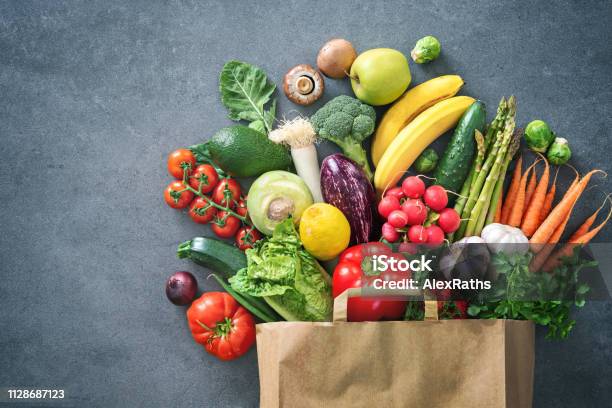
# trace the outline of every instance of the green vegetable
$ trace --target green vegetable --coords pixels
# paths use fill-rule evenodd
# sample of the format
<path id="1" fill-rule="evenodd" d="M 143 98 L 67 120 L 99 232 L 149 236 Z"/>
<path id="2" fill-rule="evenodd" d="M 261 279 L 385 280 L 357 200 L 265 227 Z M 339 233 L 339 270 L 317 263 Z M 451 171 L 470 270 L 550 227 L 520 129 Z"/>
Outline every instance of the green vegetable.
<path id="1" fill-rule="evenodd" d="M 562 260 L 562 265 L 554 270 L 551 274 L 545 273 L 534 273 L 529 270 L 529 264 L 533 255 L 528 252 L 524 254 L 517 253 L 509 255 L 502 252 L 492 255 L 492 263 L 498 275 L 497 280 L 490 290 L 479 294 L 477 299 L 473 299 L 468 310 L 469 315 L 479 318 L 502 319 L 531 320 L 548 328 L 547 338 L 566 338 L 576 322 L 570 316 L 572 306 L 582 307 L 585 302 L 585 295 L 589 290 L 587 285 L 579 283 L 579 273 L 583 268 L 596 266 L 596 263 L 579 258 L 579 247 L 577 247 L 573 256 Z"/>
<path id="2" fill-rule="evenodd" d="M 530 122 L 525 129 L 525 140 L 529 148 L 537 152 L 544 153 L 555 138 L 554 134 L 543 120 L 535 120 Z"/>
<path id="3" fill-rule="evenodd" d="M 431 172 L 435 169 L 439 159 L 437 152 L 432 148 L 428 148 L 418 157 L 414 164 L 414 168 L 418 173 L 423 174 Z"/>
<path id="4" fill-rule="evenodd" d="M 436 37 L 430 36 L 426 36 L 417 41 L 416 45 L 411 52 L 411 57 L 417 64 L 421 64 L 430 62 L 436 59 L 439 55 L 441 51 L 441 47 L 440 43 Z"/>
<path id="5" fill-rule="evenodd" d="M 252 177 L 257 176 L 268 171 L 281 169 L 285 170 L 290 168 L 292 164 L 291 156 L 286 148 L 269 140 L 266 135 L 246 126 L 236 125 L 221 129 L 206 143 L 210 156 L 214 163 L 220 167 L 226 172 L 237 177 Z M 195 145 L 193 148 L 199 149 Z"/>
<path id="6" fill-rule="evenodd" d="M 376 113 L 372 107 L 346 95 L 341 95 L 331 100 L 316 112 L 310 119 L 315 130 L 321 138 L 327 139 L 340 147 L 345 155 L 362 167 L 368 179 L 372 181 L 373 175 L 368 162 L 366 152 L 361 143 L 372 134 L 375 128 Z"/>
<path id="7" fill-rule="evenodd" d="M 302 179 L 295 174 L 280 170 L 265 173 L 254 181 L 248 193 L 247 209 L 253 223 L 258 230 L 267 235 L 272 235 L 277 225 L 290 216 L 298 224 L 303 211 L 313 203 L 313 197 L 308 187 Z"/>
<path id="8" fill-rule="evenodd" d="M 561 165 L 566 163 L 571 157 L 571 150 L 569 146 L 568 141 L 564 138 L 557 137 L 549 148 L 547 153 L 547 157 L 550 163 L 556 165 Z"/>
<path id="9" fill-rule="evenodd" d="M 229 279 L 232 288 L 238 292 L 257 297 L 262 297 L 276 312 L 288 321 L 331 321 L 332 306 L 331 285 L 329 276 L 312 255 L 305 251 L 291 219 L 287 219 L 276 226 L 273 236 L 258 242 L 255 247 L 246 251 L 248 266 L 238 271 L 236 275 Z"/>
<path id="10" fill-rule="evenodd" d="M 227 283 L 227 279 L 239 270 L 246 267 L 247 263 L 245 255 L 243 252 L 234 246 L 220 240 L 204 237 L 196 237 L 189 241 L 186 241 L 180 244 L 177 251 L 178 258 L 183 259 L 190 259 L 196 263 L 213 271 L 213 276 L 224 289 L 242 305 L 262 320 L 266 322 L 270 322 L 282 320 L 266 303 L 257 298 L 233 290 Z"/>
<path id="11" fill-rule="evenodd" d="M 275 85 L 267 77 L 263 70 L 250 64 L 238 61 L 230 61 L 224 65 L 220 75 L 220 89 L 222 102 L 229 111 L 229 118 L 235 121 L 245 120 L 253 123 L 253 127 L 257 130 L 265 129 L 265 133 L 271 132 L 276 114 L 276 99 L 273 100 L 268 111 L 264 107 L 269 102 L 275 89 Z"/>
<path id="12" fill-rule="evenodd" d="M 480 101 L 475 101 L 465 112 L 460 119 L 452 137 L 443 154 L 434 174 L 436 183 L 453 192 L 458 192 L 469 173 L 472 162 L 475 152 L 475 131 L 484 132 L 486 120 L 486 112 L 484 103 Z"/>

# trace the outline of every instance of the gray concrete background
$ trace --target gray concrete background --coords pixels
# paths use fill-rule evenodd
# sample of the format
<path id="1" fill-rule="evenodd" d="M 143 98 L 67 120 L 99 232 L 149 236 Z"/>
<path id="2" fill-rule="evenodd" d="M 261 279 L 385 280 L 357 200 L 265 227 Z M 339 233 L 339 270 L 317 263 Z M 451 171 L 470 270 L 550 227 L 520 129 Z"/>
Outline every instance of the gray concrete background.
<path id="1" fill-rule="evenodd" d="M 414 84 L 443 73 L 461 73 L 467 84 L 462 92 L 486 101 L 490 117 L 501 95 L 516 94 L 519 106 L 518 125 L 542 117 L 573 144 L 574 163 L 581 171 L 596 167 L 610 171 L 611 83 L 612 53 L 610 49 L 612 2 L 512 2 L 492 1 L 416 2 L 274 1 L 258 2 L 167 1 L 28 2 L 20 0 L 0 2 L 0 185 L 2 192 L 0 219 L 0 388 L 62 388 L 67 395 L 61 406 L 86 407 L 257 406 L 258 382 L 255 350 L 235 362 L 223 363 L 213 358 L 191 340 L 182 309 L 171 305 L 164 296 L 164 280 L 173 270 L 194 270 L 203 289 L 217 288 L 200 268 L 175 258 L 176 244 L 197 235 L 209 234 L 208 228 L 193 224 L 186 215 L 164 206 L 161 192 L 170 179 L 165 170 L 166 155 L 175 148 L 199 142 L 230 123 L 219 100 L 217 78 L 224 61 L 237 58 L 262 66 L 278 85 L 286 69 L 298 63 L 314 63 L 319 46 L 335 35 L 350 39 L 359 51 L 386 45 L 408 53 L 417 39 L 426 34 L 438 35 L 443 45 L 443 57 L 426 67 L 411 65 Z M 578 324 L 569 341 L 549 342 L 538 331 L 535 407 L 602 407 L 611 404 L 612 305 L 591 303 L 578 313 Z M 612 191 L 610 181 L 600 181 L 581 204 L 573 225 L 600 203 L 602 191 Z M 347 82 L 329 80 L 325 99 L 350 90 Z M 279 94 L 280 113 L 289 115 L 297 108 Z M 599 242 L 611 242 L 612 227 L 600 234 Z"/>

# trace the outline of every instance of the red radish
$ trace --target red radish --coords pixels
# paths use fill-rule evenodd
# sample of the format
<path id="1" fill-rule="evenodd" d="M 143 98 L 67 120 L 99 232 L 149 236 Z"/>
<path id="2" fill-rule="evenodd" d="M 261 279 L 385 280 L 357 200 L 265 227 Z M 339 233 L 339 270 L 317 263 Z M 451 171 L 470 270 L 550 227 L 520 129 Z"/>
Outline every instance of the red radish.
<path id="1" fill-rule="evenodd" d="M 428 238 L 426 230 L 426 228 L 421 225 L 412 225 L 408 231 L 408 237 L 411 242 L 419 244 L 426 243 Z"/>
<path id="2" fill-rule="evenodd" d="M 388 223 L 392 225 L 393 227 L 398 228 L 403 228 L 408 222 L 408 218 L 409 218 L 407 214 L 401 210 L 394 210 L 389 214 L 388 219 Z"/>
<path id="3" fill-rule="evenodd" d="M 389 214 L 395 210 L 399 210 L 401 208 L 399 200 L 396 196 L 391 195 L 387 195 L 382 198 L 378 205 L 378 211 L 381 216 L 388 219 Z"/>
<path id="4" fill-rule="evenodd" d="M 408 225 L 420 225 L 424 223 L 427 217 L 427 209 L 424 203 L 419 199 L 407 199 L 401 206 L 403 212 L 405 212 L 408 217 Z"/>
<path id="5" fill-rule="evenodd" d="M 426 188 L 423 198 L 428 207 L 435 211 L 440 211 L 446 207 L 448 203 L 448 198 L 447 194 L 445 190 L 442 186 L 438 185 L 434 185 Z"/>
<path id="6" fill-rule="evenodd" d="M 383 224 L 382 229 L 382 235 L 384 239 L 391 243 L 397 241 L 399 238 L 399 234 L 393 226 L 387 222 Z"/>
<path id="7" fill-rule="evenodd" d="M 439 216 L 437 222 L 438 226 L 446 233 L 450 233 L 454 232 L 459 228 L 461 220 L 459 214 L 452 208 L 446 208 L 439 212 Z"/>
<path id="8" fill-rule="evenodd" d="M 443 229 L 436 225 L 432 225 L 426 228 L 427 243 L 433 245 L 439 245 L 443 243 L 445 238 L 445 235 Z"/>
<path id="9" fill-rule="evenodd" d="M 390 196 L 395 196 L 399 200 L 405 197 L 401 187 L 395 187 L 386 191 L 386 192 L 384 195 L 385 197 Z"/>
<path id="10" fill-rule="evenodd" d="M 404 194 L 407 197 L 416 199 L 421 197 L 425 192 L 425 183 L 418 177 L 414 176 L 410 176 L 403 180 L 401 188 Z"/>

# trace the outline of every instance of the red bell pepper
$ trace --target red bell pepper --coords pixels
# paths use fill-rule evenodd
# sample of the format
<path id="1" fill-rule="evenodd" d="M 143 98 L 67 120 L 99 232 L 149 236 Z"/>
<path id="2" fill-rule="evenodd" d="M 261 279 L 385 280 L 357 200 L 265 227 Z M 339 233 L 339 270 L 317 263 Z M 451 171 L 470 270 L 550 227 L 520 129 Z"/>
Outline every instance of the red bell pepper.
<path id="1" fill-rule="evenodd" d="M 347 249 L 340 255 L 338 263 L 334 271 L 332 286 L 333 296 L 336 297 L 349 288 L 357 288 L 372 284 L 375 278 L 390 280 L 410 277 L 409 273 L 399 273 L 395 271 L 383 272 L 379 275 L 374 276 L 363 272 L 371 269 L 371 256 L 376 255 L 386 255 L 391 258 L 401 258 L 401 254 L 394 253 L 387 245 L 379 242 L 373 242 L 354 246 Z M 348 300 L 348 321 L 355 321 L 402 320 L 406 307 L 406 301 L 396 300 L 385 300 L 373 297 L 353 297 Z"/>

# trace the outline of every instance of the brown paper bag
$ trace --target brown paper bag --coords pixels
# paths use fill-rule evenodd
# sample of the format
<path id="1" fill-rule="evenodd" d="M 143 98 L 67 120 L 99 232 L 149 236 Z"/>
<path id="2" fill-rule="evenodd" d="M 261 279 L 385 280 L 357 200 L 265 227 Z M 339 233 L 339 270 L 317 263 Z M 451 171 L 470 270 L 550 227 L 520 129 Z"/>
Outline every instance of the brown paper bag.
<path id="1" fill-rule="evenodd" d="M 257 325 L 257 346 L 260 382 L 260 403 L 262 407 L 453 407 L 481 407 L 486 408 L 509 407 L 531 407 L 533 390 L 534 343 L 534 327 L 532 322 L 505 320 L 442 320 L 346 323 L 347 301 L 352 288 L 335 299 L 334 306 L 334 322 L 278 322 Z"/>

